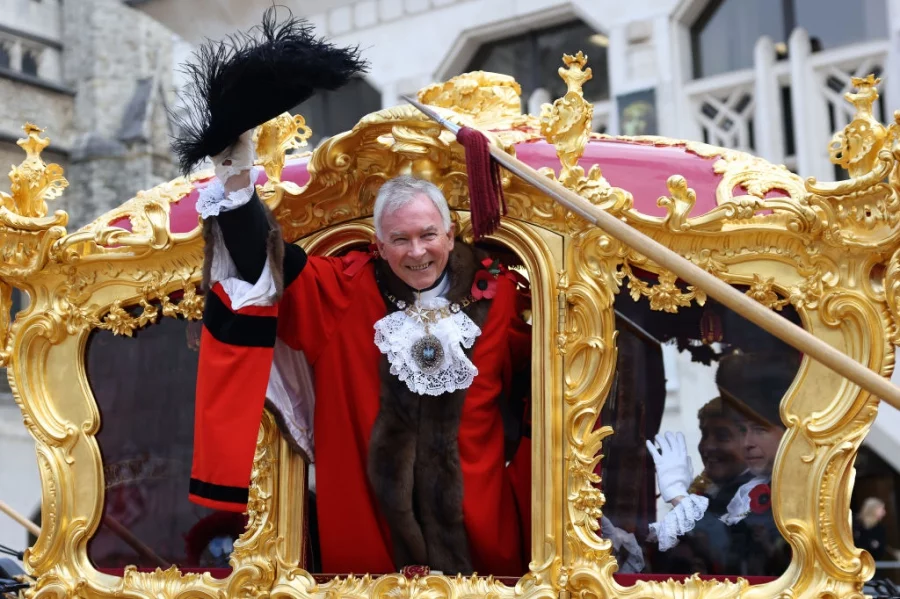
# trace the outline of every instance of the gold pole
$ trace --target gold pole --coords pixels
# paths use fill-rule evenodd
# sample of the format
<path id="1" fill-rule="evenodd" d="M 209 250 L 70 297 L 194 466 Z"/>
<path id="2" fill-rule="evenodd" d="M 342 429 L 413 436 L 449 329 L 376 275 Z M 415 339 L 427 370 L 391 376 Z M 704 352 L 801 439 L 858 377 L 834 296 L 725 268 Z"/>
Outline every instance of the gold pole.
<path id="1" fill-rule="evenodd" d="M 4 512 L 5 514 L 25 528 L 29 532 L 36 537 L 40 535 L 41 529 L 34 523 L 20 514 L 10 506 L 1 500 L 0 501 L 0 511 Z"/>
<path id="2" fill-rule="evenodd" d="M 658 265 L 672 272 L 682 279 L 706 292 L 710 296 L 732 310 L 896 408 L 900 410 L 900 389 L 881 376 L 858 363 L 805 330 L 768 309 L 671 250 L 613 216 L 600 209 L 556 181 L 549 179 L 516 158 L 489 144 L 491 155 L 508 170 L 548 195 L 569 210 L 597 226 L 613 237 L 638 251 Z M 410 97 L 403 96 L 406 101 L 456 134 L 461 127 L 440 117 L 437 113 Z"/>
<path id="3" fill-rule="evenodd" d="M 169 568 L 172 565 L 157 554 L 148 546 L 139 539 L 127 528 L 115 519 L 105 514 L 102 519 L 102 523 L 116 535 L 138 553 L 153 562 L 164 570 Z"/>
<path id="4" fill-rule="evenodd" d="M 170 568 L 171 564 L 163 559 L 120 523 L 116 520 L 109 516 L 103 516 L 102 522 L 107 527 L 133 549 L 141 555 L 153 562 L 158 566 L 164 569 Z M 0 500 L 0 510 L 25 528 L 30 533 L 36 537 L 40 537 L 41 529 L 35 523 L 26 518 L 6 503 Z"/>

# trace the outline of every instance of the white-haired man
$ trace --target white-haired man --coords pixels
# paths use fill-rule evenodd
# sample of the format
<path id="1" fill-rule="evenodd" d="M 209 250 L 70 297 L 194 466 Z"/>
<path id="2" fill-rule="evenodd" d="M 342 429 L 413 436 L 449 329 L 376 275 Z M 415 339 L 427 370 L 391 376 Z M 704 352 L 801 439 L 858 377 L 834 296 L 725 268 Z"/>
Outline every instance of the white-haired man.
<path id="1" fill-rule="evenodd" d="M 506 464 L 501 402 L 508 392 L 513 365 L 527 364 L 530 347 L 517 307 L 516 282 L 470 246 L 456 240 L 446 201 L 435 185 L 404 175 L 382 185 L 373 211 L 378 253 L 352 253 L 341 258 L 308 256 L 298 246 L 281 243 L 278 226 L 253 191 L 249 166 L 252 161 L 245 136 L 241 145 L 214 160 L 224 187 L 214 185 L 198 202 L 207 236 L 208 287 L 198 378 L 195 456 L 190 495 L 195 502 L 222 509 L 244 509 L 254 442 L 267 384 L 272 395 L 272 380 L 289 380 L 278 352 L 302 351 L 314 374 L 316 406 L 310 427 L 315 436 L 316 493 L 322 569 L 329 572 L 388 572 L 411 564 L 451 573 L 521 574 L 527 562 L 527 503 L 518 500 L 514 488 L 528 488 L 527 473 L 527 445 L 523 444 L 509 468 Z M 296 442 L 312 458 L 312 434 Z M 227 438 L 233 447 L 223 454 L 218 446 Z"/>

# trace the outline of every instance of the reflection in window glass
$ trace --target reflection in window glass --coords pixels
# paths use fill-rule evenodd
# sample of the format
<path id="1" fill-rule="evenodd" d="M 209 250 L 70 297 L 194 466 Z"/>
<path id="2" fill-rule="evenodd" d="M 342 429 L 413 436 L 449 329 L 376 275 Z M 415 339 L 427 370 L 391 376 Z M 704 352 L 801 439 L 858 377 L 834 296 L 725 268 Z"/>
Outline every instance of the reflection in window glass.
<path id="1" fill-rule="evenodd" d="M 135 337 L 115 336 L 110 331 L 95 331 L 87 342 L 86 365 L 89 383 L 100 413 L 101 427 L 97 439 L 103 460 L 105 487 L 103 521 L 88 546 L 88 556 L 97 568 L 156 567 L 162 561 L 186 567 L 227 568 L 232 542 L 245 528 L 243 515 L 206 509 L 188 501 L 193 439 L 194 404 L 200 323 L 162 317 L 160 322 L 135 333 Z"/>
<path id="2" fill-rule="evenodd" d="M 565 53 L 573 55 L 580 50 L 588 55 L 588 62 L 594 77 L 584 85 L 585 98 L 592 102 L 609 99 L 609 83 L 607 65 L 607 51 L 608 39 L 580 21 L 574 21 L 569 23 L 507 38 L 482 45 L 464 72 L 481 70 L 512 76 L 522 87 L 522 101 L 526 104 L 533 93 L 547 94 L 550 100 L 564 96 L 567 90 L 565 82 L 559 76 L 558 69 L 563 66 L 562 58 Z"/>
<path id="3" fill-rule="evenodd" d="M 616 379 L 601 415 L 601 424 L 613 426 L 614 434 L 604 442 L 602 468 L 603 491 L 607 499 L 602 530 L 612 541 L 622 574 L 780 576 L 791 561 L 790 547 L 777 530 L 772 513 L 772 467 L 785 429 L 779 417 L 779 404 L 798 370 L 801 358 L 795 350 L 731 311 L 709 300 L 705 306 L 683 307 L 675 314 L 651 310 L 646 299 L 636 302 L 622 294 L 615 301 L 618 355 Z M 796 323 L 800 320 L 788 305 L 781 312 Z M 637 274 L 651 284 L 656 284 L 655 274 Z M 645 444 L 656 439 L 652 452 Z"/>
<path id="4" fill-rule="evenodd" d="M 883 442 L 879 443 L 869 438 L 866 442 L 868 446 L 861 447 L 854 464 L 855 471 L 854 486 L 851 504 L 853 536 L 855 546 L 868 551 L 876 562 L 896 562 L 900 556 L 900 528 L 898 528 L 898 503 L 900 499 L 900 475 L 888 461 L 888 458 L 896 464 L 891 447 L 887 447 Z M 895 579 L 898 571 L 894 568 L 877 569 L 874 578 L 888 577 Z"/>

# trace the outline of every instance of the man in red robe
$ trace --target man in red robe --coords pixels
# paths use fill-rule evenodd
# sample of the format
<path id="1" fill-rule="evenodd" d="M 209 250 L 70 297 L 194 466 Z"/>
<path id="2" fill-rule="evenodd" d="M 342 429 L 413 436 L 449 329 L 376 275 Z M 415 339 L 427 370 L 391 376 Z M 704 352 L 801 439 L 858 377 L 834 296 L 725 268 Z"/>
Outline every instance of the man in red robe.
<path id="1" fill-rule="evenodd" d="M 214 509 L 245 510 L 257 429 L 278 346 L 280 351 L 302 351 L 313 373 L 315 402 L 309 443 L 300 443 L 316 464 L 316 494 L 322 568 L 325 572 L 385 573 L 410 565 L 424 565 L 445 573 L 519 575 L 525 571 L 529 552 L 529 446 L 525 442 L 507 465 L 502 411 L 515 366 L 529 365 L 530 339 L 519 312 L 516 278 L 474 248 L 455 240 L 446 201 L 437 186 L 408 176 L 383 184 L 374 209 L 378 253 L 352 253 L 343 257 L 308 256 L 298 246 L 281 242 L 278 224 L 254 192 L 249 134 L 214 160 L 220 178 L 204 190 L 198 203 L 207 240 L 205 272 L 208 289 L 200 351 L 191 500 Z"/>

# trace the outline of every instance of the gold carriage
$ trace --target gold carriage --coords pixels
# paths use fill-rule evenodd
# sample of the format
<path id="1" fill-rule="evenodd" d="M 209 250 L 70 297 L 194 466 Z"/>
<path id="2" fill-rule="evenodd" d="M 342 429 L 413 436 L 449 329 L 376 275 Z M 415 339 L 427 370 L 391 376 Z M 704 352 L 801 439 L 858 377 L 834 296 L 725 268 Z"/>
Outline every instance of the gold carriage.
<path id="1" fill-rule="evenodd" d="M 3 256 L 0 279 L 5 314 L 14 287 L 28 294 L 29 305 L 0 327 L 11 387 L 35 442 L 42 484 L 42 532 L 24 560 L 37 582 L 27 594 L 39 597 L 437 597 L 480 596 L 507 597 L 858 597 L 875 570 L 871 555 L 854 547 L 849 512 L 856 454 L 876 415 L 878 400 L 811 359 L 804 359 L 779 407 L 785 429 L 772 476 L 774 520 L 790 556 L 782 569 L 762 579 L 704 570 L 692 560 L 686 573 L 638 571 L 626 576 L 599 521 L 614 511 L 619 527 L 634 533 L 654 514 L 655 489 L 641 446 L 662 419 L 659 344 L 669 338 L 700 354 L 722 338 L 700 342 L 690 331 L 709 319 L 707 296 L 506 172 L 503 182 L 509 213 L 489 242 L 527 273 L 531 288 L 532 361 L 531 396 L 532 487 L 530 564 L 520 577 L 334 573 L 324 576 L 311 571 L 307 467 L 267 411 L 261 424 L 246 518 L 227 520 L 186 509 L 199 320 L 204 303 L 199 287 L 203 249 L 194 202 L 210 171 L 158 185 L 74 233 L 67 232 L 65 212 L 48 213 L 45 201 L 62 195 L 66 182 L 59 167 L 40 160 L 48 141 L 36 126 L 25 125 L 25 161 L 11 172 L 13 194 L 2 197 Z M 900 270 L 899 124 L 883 125 L 872 116 L 876 80 L 856 80 L 857 118 L 834 139 L 830 154 L 850 177 L 836 184 L 802 180 L 786 169 L 741 152 L 659 137 L 623 138 L 590 133 L 592 108 L 581 96 L 585 58 L 566 56 L 568 93 L 538 116 L 521 114 L 518 84 L 506 76 L 477 72 L 420 90 L 419 99 L 453 122 L 479 127 L 500 147 L 770 308 L 781 312 L 850 357 L 887 377 L 892 371 L 898 333 Z M 255 142 L 266 176 L 257 189 L 281 222 L 286 237 L 311 253 L 334 254 L 371 242 L 373 197 L 383 180 L 405 171 L 432 180 L 445 192 L 462 237 L 471 239 L 464 155 L 451 134 L 409 106 L 380 110 L 311 152 L 299 151 L 310 134 L 301 117 L 281 116 L 258 129 Z M 238 528 L 226 568 L 198 567 L 196 539 L 204 527 Z"/>

